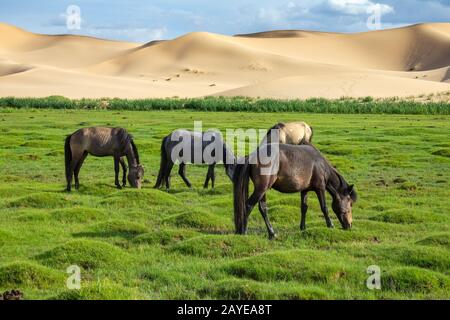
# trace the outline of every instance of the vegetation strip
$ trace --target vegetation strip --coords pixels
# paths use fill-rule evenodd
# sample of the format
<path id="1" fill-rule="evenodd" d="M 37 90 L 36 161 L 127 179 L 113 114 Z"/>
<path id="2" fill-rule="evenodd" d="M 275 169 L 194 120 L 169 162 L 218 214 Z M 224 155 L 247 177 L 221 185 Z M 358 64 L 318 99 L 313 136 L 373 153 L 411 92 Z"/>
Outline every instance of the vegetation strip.
<path id="1" fill-rule="evenodd" d="M 319 98 L 313 98 L 305 100 L 297 100 L 256 99 L 241 97 L 234 97 L 230 98 L 222 97 L 188 98 L 169 98 L 131 99 L 108 98 L 100 99 L 70 99 L 59 96 L 52 96 L 43 98 L 24 98 L 8 97 L 0 98 L 0 108 L 35 109 L 81 109 L 141 111 L 164 110 L 215 111 L 226 112 L 291 112 L 314 113 L 347 114 L 411 114 L 434 115 L 450 115 L 450 102 L 431 101 L 420 102 L 413 99 L 401 99 L 397 98 L 383 99 L 375 99 L 371 97 L 359 98 L 343 98 L 336 100 L 331 100 Z"/>

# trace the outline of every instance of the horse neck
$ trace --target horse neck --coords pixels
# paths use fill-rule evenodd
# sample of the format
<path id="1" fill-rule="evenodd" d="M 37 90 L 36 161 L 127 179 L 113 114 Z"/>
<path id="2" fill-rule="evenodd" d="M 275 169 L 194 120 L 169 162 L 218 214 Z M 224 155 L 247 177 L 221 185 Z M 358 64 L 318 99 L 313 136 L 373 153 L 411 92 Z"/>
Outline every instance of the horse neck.
<path id="1" fill-rule="evenodd" d="M 345 188 L 347 184 L 343 177 L 342 177 L 338 171 L 329 165 L 329 172 L 327 181 L 326 188 L 333 198 L 335 198 L 339 194 L 341 190 L 345 189 Z"/>
<path id="2" fill-rule="evenodd" d="M 230 179 L 234 178 L 233 177 L 234 170 L 236 165 L 236 158 L 233 152 L 227 148 L 225 144 L 223 146 L 223 161 L 226 172 Z"/>
<path id="3" fill-rule="evenodd" d="M 125 153 L 129 166 L 136 166 L 139 164 L 138 162 L 132 146 L 131 143 L 132 142 L 129 142 L 125 150 Z"/>
<path id="4" fill-rule="evenodd" d="M 232 162 L 230 163 L 234 164 L 236 162 L 236 158 L 233 152 L 227 147 L 225 143 L 223 145 L 223 159 L 222 159 L 225 164 Z"/>

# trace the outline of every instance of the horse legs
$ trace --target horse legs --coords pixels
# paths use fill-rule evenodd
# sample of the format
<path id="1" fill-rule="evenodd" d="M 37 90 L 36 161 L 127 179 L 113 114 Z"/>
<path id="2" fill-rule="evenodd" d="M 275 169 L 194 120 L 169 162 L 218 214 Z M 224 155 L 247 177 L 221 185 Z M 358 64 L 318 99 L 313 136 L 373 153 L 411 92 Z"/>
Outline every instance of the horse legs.
<path id="1" fill-rule="evenodd" d="M 122 186 L 125 187 L 126 185 L 126 179 L 127 171 L 127 167 L 123 158 L 119 158 L 119 161 L 122 167 L 123 173 L 122 182 Z"/>
<path id="2" fill-rule="evenodd" d="M 215 164 L 211 165 L 209 169 L 211 169 L 211 175 L 210 173 L 211 183 L 211 187 L 214 188 L 215 184 L 215 177 L 216 179 L 215 170 Z"/>
<path id="3" fill-rule="evenodd" d="M 120 157 L 118 156 L 114 156 L 114 161 L 115 179 L 115 184 L 118 189 L 122 189 L 122 188 L 119 182 L 119 175 L 120 167 L 119 169 Z"/>
<path id="4" fill-rule="evenodd" d="M 77 164 L 80 160 L 82 158 L 83 154 L 72 152 L 72 158 L 70 162 L 68 175 L 66 175 L 67 185 L 66 189 L 69 193 L 71 190 L 72 184 L 72 180 L 74 176 L 75 169 L 77 165 Z"/>
<path id="5" fill-rule="evenodd" d="M 215 178 L 215 163 L 208 166 L 208 170 L 204 185 L 205 190 L 207 187 L 208 189 L 209 180 L 211 180 L 211 184 L 212 188 L 214 188 Z"/>
<path id="6" fill-rule="evenodd" d="M 265 222 L 269 236 L 269 239 L 273 239 L 275 237 L 275 233 L 273 228 L 271 225 L 267 215 L 266 195 L 264 194 L 259 202 L 259 210 Z"/>
<path id="7" fill-rule="evenodd" d="M 326 202 L 325 191 L 323 190 L 317 190 L 316 192 L 318 197 L 321 208 L 322 211 L 328 228 L 333 228 L 334 226 L 329 216 L 327 207 Z"/>
<path id="8" fill-rule="evenodd" d="M 302 191 L 301 194 L 301 215 L 300 230 L 305 230 L 306 228 L 306 214 L 308 209 L 307 200 L 307 191 Z"/>
<path id="9" fill-rule="evenodd" d="M 179 170 L 178 172 L 181 177 L 185 183 L 190 189 L 192 186 L 190 182 L 187 178 L 185 174 L 186 172 L 186 164 L 184 163 L 180 163 L 179 166 Z"/>
<path id="10" fill-rule="evenodd" d="M 67 184 L 66 189 L 69 193 L 71 191 L 72 183 L 72 178 L 74 174 L 74 164 L 73 157 L 72 159 L 69 166 L 69 172 L 67 172 L 66 176 Z"/>
<path id="11" fill-rule="evenodd" d="M 166 164 L 164 172 L 164 181 L 166 186 L 166 190 L 169 190 L 170 188 L 170 177 L 171 171 L 173 167 L 174 163 L 170 161 Z"/>
<path id="12" fill-rule="evenodd" d="M 83 154 L 76 164 L 74 169 L 75 185 L 75 189 L 78 190 L 79 188 L 79 173 L 82 165 L 87 156 L 87 152 L 84 152 Z"/>
<path id="13" fill-rule="evenodd" d="M 260 202 L 263 197 L 265 194 L 265 189 L 264 191 L 260 190 L 254 190 L 254 191 L 247 201 L 246 204 L 246 213 L 244 230 L 244 234 L 248 233 L 247 232 L 247 228 L 248 218 L 255 205 Z"/>
<path id="14" fill-rule="evenodd" d="M 68 168 L 68 172 L 66 172 L 66 183 L 67 181 L 66 190 L 68 192 L 70 192 L 72 187 L 72 180 L 74 168 L 73 163 L 73 157 L 72 160 L 71 160 Z"/>

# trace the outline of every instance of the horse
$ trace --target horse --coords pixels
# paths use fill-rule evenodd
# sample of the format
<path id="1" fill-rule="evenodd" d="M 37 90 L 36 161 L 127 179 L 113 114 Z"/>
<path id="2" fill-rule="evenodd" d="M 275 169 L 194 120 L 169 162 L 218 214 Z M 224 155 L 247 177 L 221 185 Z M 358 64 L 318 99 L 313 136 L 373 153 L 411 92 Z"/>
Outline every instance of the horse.
<path id="1" fill-rule="evenodd" d="M 141 180 L 144 174 L 144 168 L 140 163 L 138 151 L 131 135 L 123 128 L 114 128 L 93 127 L 89 128 L 81 128 L 65 138 L 65 166 L 67 186 L 67 191 L 71 192 L 72 181 L 73 175 L 75 178 L 75 189 L 79 189 L 79 180 L 78 178 L 81 167 L 88 154 L 98 157 L 113 156 L 114 160 L 115 178 L 115 184 L 118 189 L 126 186 L 127 168 L 123 157 L 126 157 L 129 165 L 128 181 L 133 188 L 141 188 Z M 119 182 L 119 163 L 123 168 L 122 187 Z"/>
<path id="2" fill-rule="evenodd" d="M 315 191 L 328 228 L 333 228 L 333 224 L 329 216 L 325 196 L 325 190 L 332 196 L 332 208 L 343 228 L 348 229 L 352 227 L 352 205 L 357 199 L 357 195 L 353 185 L 349 185 L 342 176 L 320 153 L 313 145 L 300 145 L 278 144 L 278 150 L 276 158 L 264 165 L 258 157 L 258 151 L 267 153 L 268 149 L 274 145 L 267 145 L 262 147 L 248 156 L 235 166 L 234 185 L 234 214 L 235 230 L 237 234 L 246 234 L 248 217 L 254 207 L 258 203 L 260 212 L 265 222 L 270 240 L 276 236 L 267 216 L 266 192 L 271 188 L 283 193 L 290 193 L 301 192 L 301 217 L 300 230 L 306 229 L 307 198 L 308 191 Z M 249 178 L 254 183 L 254 190 L 249 198 Z M 270 171 L 270 174 L 263 174 L 262 170 Z"/>
<path id="3" fill-rule="evenodd" d="M 271 141 L 271 136 L 270 134 L 272 130 L 279 130 L 278 133 L 279 143 L 286 144 L 298 145 L 303 144 L 312 144 L 313 130 L 311 126 L 304 122 L 294 122 L 284 123 L 280 122 L 269 129 L 266 135 L 263 139 L 260 145 L 269 144 L 276 141 Z"/>
<path id="4" fill-rule="evenodd" d="M 201 164 L 208 164 L 208 170 L 203 188 L 207 189 L 210 181 L 212 188 L 214 188 L 215 178 L 215 166 L 217 162 L 223 162 L 227 176 L 232 180 L 234 169 L 235 158 L 233 152 L 229 150 L 224 142 L 220 133 L 216 131 L 194 132 L 180 129 L 174 131 L 162 139 L 160 167 L 157 180 L 154 188 L 160 188 L 165 184 L 167 190 L 170 190 L 170 173 L 175 163 L 179 162 L 179 168 L 178 173 L 187 186 L 191 189 L 192 185 L 186 176 L 186 163 Z M 209 159 L 205 158 L 205 151 L 209 151 L 210 155 Z"/>

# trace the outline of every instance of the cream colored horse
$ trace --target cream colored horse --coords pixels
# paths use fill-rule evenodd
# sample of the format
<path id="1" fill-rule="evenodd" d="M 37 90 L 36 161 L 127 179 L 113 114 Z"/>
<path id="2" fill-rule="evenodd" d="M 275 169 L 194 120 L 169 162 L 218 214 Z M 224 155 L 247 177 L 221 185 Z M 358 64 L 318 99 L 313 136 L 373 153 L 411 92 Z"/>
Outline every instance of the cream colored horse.
<path id="1" fill-rule="evenodd" d="M 269 129 L 267 135 L 263 140 L 261 144 L 262 145 L 265 143 L 271 143 L 269 134 L 272 129 L 279 129 L 279 143 L 296 145 L 303 144 L 309 144 L 312 142 L 313 130 L 311 126 L 304 122 L 290 122 L 288 123 L 279 123 Z"/>

